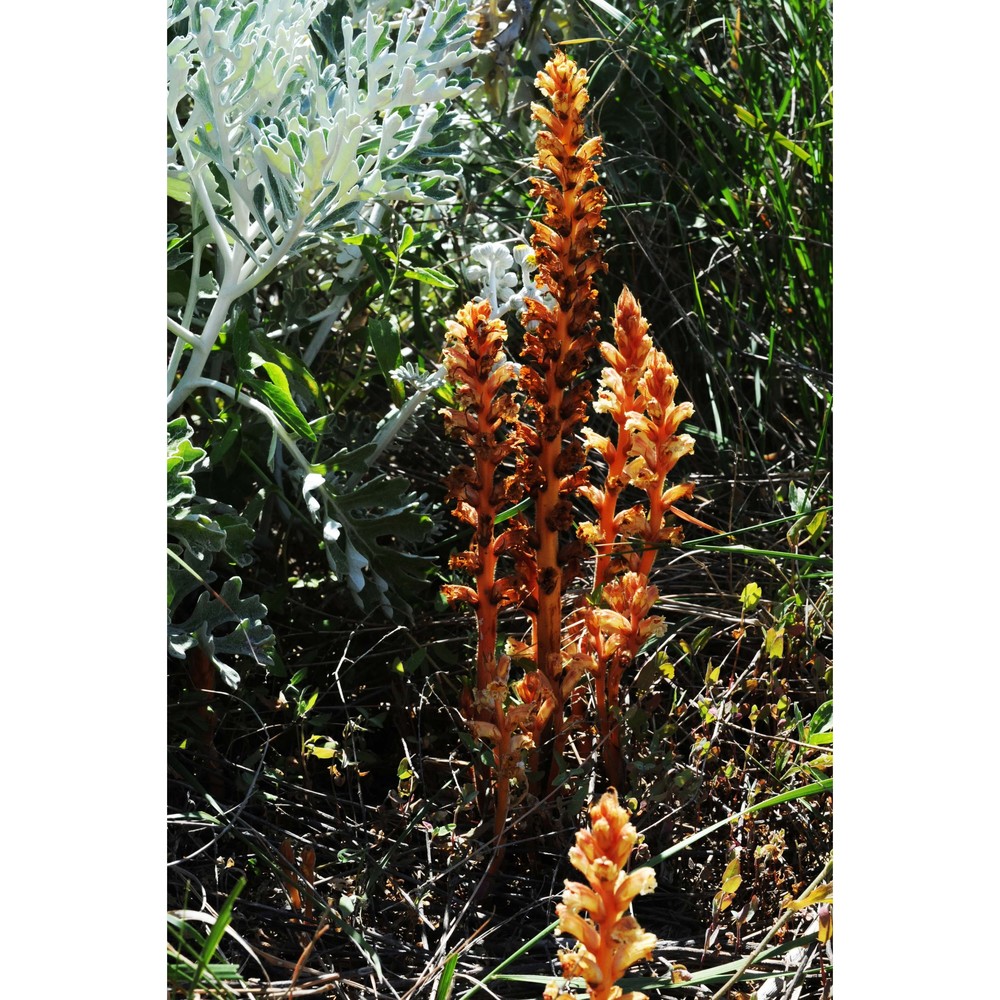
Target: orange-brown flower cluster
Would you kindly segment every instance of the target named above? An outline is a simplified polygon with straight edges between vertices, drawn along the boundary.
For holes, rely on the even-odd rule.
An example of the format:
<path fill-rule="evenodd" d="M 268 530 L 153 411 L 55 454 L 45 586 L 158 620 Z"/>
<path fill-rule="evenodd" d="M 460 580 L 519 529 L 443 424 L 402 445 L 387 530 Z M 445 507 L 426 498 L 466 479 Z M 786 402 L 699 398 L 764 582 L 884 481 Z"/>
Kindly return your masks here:
<path fill-rule="evenodd" d="M 591 1000 L 647 1000 L 646 995 L 638 992 L 623 993 L 616 983 L 633 964 L 643 958 L 649 958 L 656 943 L 655 935 L 645 932 L 627 911 L 636 895 L 653 892 L 656 883 L 653 868 L 640 868 L 627 875 L 624 870 L 638 837 L 627 811 L 619 805 L 616 791 L 612 788 L 590 810 L 591 828 L 576 833 L 576 844 L 569 852 L 571 864 L 585 876 L 587 884 L 566 880 L 562 903 L 557 906 L 559 930 L 576 938 L 579 943 L 573 951 L 560 950 L 559 955 L 565 977 L 581 976 L 587 983 Z M 545 1000 L 571 1000 L 568 994 L 559 992 L 557 984 L 551 982 L 544 992 Z"/>
<path fill-rule="evenodd" d="M 680 541 L 681 529 L 665 523 L 665 513 L 679 500 L 693 493 L 692 483 L 668 487 L 665 479 L 679 459 L 693 449 L 693 438 L 677 433 L 682 422 L 694 413 L 691 403 L 673 403 L 678 380 L 666 356 L 654 347 L 637 301 L 626 287 L 618 300 L 614 322 L 615 344 L 603 343 L 600 351 L 609 365 L 603 371 L 595 411 L 608 413 L 614 422 L 613 438 L 584 429 L 585 447 L 601 456 L 607 467 L 604 484 L 588 484 L 579 491 L 595 507 L 596 520 L 580 525 L 579 536 L 597 550 L 593 590 L 599 604 L 582 613 L 588 633 L 582 647 L 594 656 L 598 730 L 603 740 L 605 770 L 614 783 L 625 782 L 619 729 L 611 709 L 618 704 L 623 672 L 647 639 L 663 632 L 662 618 L 648 615 L 659 593 L 647 581 L 659 546 Z M 645 500 L 619 511 L 619 499 L 627 487 L 646 493 Z"/>
<path fill-rule="evenodd" d="M 693 411 L 691 404 L 673 402 L 678 380 L 666 356 L 655 348 L 637 301 L 625 288 L 614 316 L 614 342 L 600 345 L 605 362 L 594 412 L 608 414 L 614 424 L 609 437 L 583 428 L 593 393 L 585 378 L 599 319 L 594 275 L 606 269 L 597 241 L 606 199 L 594 165 L 602 151 L 600 137 L 587 138 L 582 112 L 588 101 L 587 73 L 558 51 L 535 79 L 552 106 L 531 105 L 539 124 L 536 164 L 547 177 L 531 179 L 532 192 L 546 207 L 531 236 L 542 298 L 528 299 L 521 318 L 525 331 L 519 370 L 502 353 L 508 330 L 486 302 L 468 303 L 448 326 L 445 367 L 456 394 L 456 407 L 444 411 L 448 431 L 466 441 L 475 461 L 455 468 L 446 481 L 456 516 L 474 529 L 469 549 L 452 557 L 451 566 L 474 576 L 475 586 L 455 584 L 443 588 L 449 602 L 465 601 L 475 607 L 479 629 L 475 688 L 465 692 L 463 706 L 475 733 L 493 745 L 497 775 L 514 775 L 525 747 L 534 747 L 533 770 L 546 783 L 542 747 L 553 747 L 547 786 L 578 717 L 577 706 L 565 713 L 584 674 L 593 674 L 606 773 L 620 786 L 625 776 L 616 714 L 623 673 L 647 639 L 663 633 L 663 619 L 650 614 L 659 594 L 648 579 L 658 549 L 682 537 L 666 516 L 676 502 L 694 491 L 690 484 L 668 486 L 666 480 L 678 460 L 693 449 L 693 440 L 678 429 Z M 509 660 L 498 662 L 498 612 L 517 604 L 532 622 L 530 642 L 507 638 L 506 655 L 528 666 L 522 680 L 508 683 Z M 588 543 L 596 552 L 593 605 L 564 617 L 563 598 L 569 583 L 577 577 Z M 576 497 L 588 498 L 596 517 L 572 533 Z M 601 484 L 591 484 L 585 449 L 598 454 L 608 469 Z M 508 518 L 498 534 L 496 520 L 527 494 L 533 502 L 531 513 Z M 626 489 L 643 499 L 620 509 Z M 498 777 L 497 802 L 507 802 Z"/>
<path fill-rule="evenodd" d="M 656 557 L 658 546 L 680 541 L 678 529 L 664 526 L 664 515 L 674 503 L 693 494 L 694 486 L 690 482 L 667 488 L 666 478 L 679 459 L 693 451 L 695 442 L 690 435 L 677 433 L 681 423 L 694 413 L 691 402 L 674 403 L 674 395 L 679 382 L 670 363 L 662 352 L 654 350 L 649 356 L 647 369 L 639 384 L 640 407 L 629 413 L 625 429 L 633 434 L 630 452 L 633 457 L 625 469 L 630 482 L 647 493 L 649 498 L 648 515 L 636 514 L 622 527 L 625 534 L 639 541 L 642 552 L 638 567 L 639 573 L 648 574 Z"/>
<path fill-rule="evenodd" d="M 443 595 L 451 602 L 466 601 L 476 608 L 480 637 L 477 659 L 477 689 L 484 689 L 496 675 L 497 617 L 499 608 L 519 602 L 519 594 L 512 578 L 497 578 L 497 558 L 505 539 L 495 535 L 495 519 L 500 510 L 520 499 L 520 489 L 515 478 L 498 476 L 499 467 L 517 446 L 512 426 L 517 422 L 517 405 L 508 388 L 516 375 L 514 365 L 502 355 L 507 333 L 503 320 L 490 318 L 490 305 L 486 302 L 469 302 L 447 326 L 444 364 L 448 381 L 453 385 L 457 406 L 443 411 L 447 432 L 464 440 L 473 453 L 474 465 L 458 465 L 446 479 L 448 496 L 456 501 L 455 516 L 474 528 L 470 549 L 452 556 L 451 567 L 465 570 L 475 577 L 476 588 L 460 585 L 446 585 Z"/>
<path fill-rule="evenodd" d="M 447 378 L 454 388 L 457 406 L 443 410 L 447 432 L 464 440 L 473 454 L 474 464 L 455 467 L 446 479 L 449 497 L 456 501 L 455 516 L 474 528 L 470 548 L 451 557 L 451 567 L 465 570 L 475 578 L 475 587 L 454 584 L 443 587 L 444 596 L 451 602 L 465 601 L 475 607 L 479 632 L 475 691 L 465 693 L 463 701 L 467 721 L 474 734 L 493 746 L 496 798 L 494 806 L 495 832 L 499 841 L 507 812 L 511 783 L 523 769 L 523 750 L 532 745 L 537 707 L 532 701 L 513 702 L 508 682 L 510 659 L 506 656 L 497 657 L 498 613 L 504 607 L 520 603 L 526 596 L 524 576 L 515 570 L 513 575 L 498 576 L 498 560 L 505 551 L 515 556 L 515 566 L 523 562 L 525 525 L 518 517 L 509 520 L 507 529 L 496 534 L 496 517 L 521 497 L 522 489 L 514 475 L 504 476 L 500 467 L 516 449 L 517 402 L 511 392 L 516 367 L 502 354 L 508 331 L 501 319 L 492 319 L 489 302 L 468 302 L 448 325 L 444 362 Z"/>
<path fill-rule="evenodd" d="M 589 99 L 585 85 L 588 75 L 563 53 L 557 52 L 535 79 L 552 106 L 532 105 L 533 116 L 543 125 L 537 139 L 537 166 L 549 174 L 550 180 L 533 178 L 532 193 L 545 201 L 546 211 L 542 221 L 533 221 L 532 245 L 538 267 L 537 286 L 550 294 L 548 301 L 528 300 L 523 320 L 526 329 L 519 382 L 530 416 L 520 427 L 523 449 L 518 474 L 535 501 L 534 530 L 531 541 L 536 553 L 538 607 L 534 633 L 537 665 L 554 684 L 562 673 L 561 642 L 561 601 L 568 582 L 578 574 L 583 550 L 576 538 L 560 539 L 573 525 L 573 497 L 586 480 L 583 450 L 575 440 L 574 428 L 586 420 L 587 405 L 592 397 L 590 383 L 581 378 L 595 342 L 597 288 L 593 285 L 594 274 L 605 269 L 595 234 L 605 224 L 600 214 L 607 200 L 593 165 L 602 150 L 600 137 L 586 138 L 582 111 Z M 552 716 L 558 728 L 562 706 Z"/>
<path fill-rule="evenodd" d="M 605 584 L 615 572 L 627 568 L 648 575 L 659 546 L 680 541 L 680 530 L 664 524 L 664 515 L 675 502 L 693 494 L 690 482 L 667 488 L 665 479 L 679 459 L 694 450 L 694 440 L 690 435 L 677 433 L 681 423 L 694 413 L 691 402 L 673 403 L 678 380 L 665 354 L 653 347 L 646 322 L 633 295 L 626 287 L 618 300 L 614 325 L 616 345 L 601 343 L 601 353 L 611 366 L 603 369 L 595 412 L 607 412 L 615 422 L 615 439 L 584 429 L 585 447 L 598 453 L 608 466 L 603 486 L 588 485 L 579 490 L 597 510 L 597 520 L 581 525 L 580 536 L 598 550 L 594 584 L 596 589 Z M 626 486 L 632 486 L 647 493 L 647 502 L 618 511 L 618 499 Z M 638 543 L 638 554 L 621 539 L 631 539 Z"/>

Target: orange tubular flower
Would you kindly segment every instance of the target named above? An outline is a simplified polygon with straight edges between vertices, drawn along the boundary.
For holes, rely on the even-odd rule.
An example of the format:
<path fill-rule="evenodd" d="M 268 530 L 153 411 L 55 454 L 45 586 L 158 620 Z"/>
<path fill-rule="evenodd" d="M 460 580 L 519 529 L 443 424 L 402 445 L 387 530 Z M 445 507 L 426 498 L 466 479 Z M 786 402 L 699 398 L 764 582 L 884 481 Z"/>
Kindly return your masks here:
<path fill-rule="evenodd" d="M 691 403 L 673 403 L 678 380 L 664 354 L 653 347 L 647 323 L 629 289 L 622 290 L 614 319 L 615 345 L 603 343 L 600 351 L 611 367 L 603 369 L 596 411 L 609 413 L 615 424 L 614 440 L 585 429 L 586 448 L 597 452 L 608 466 L 603 487 L 588 485 L 580 490 L 596 510 L 597 520 L 580 525 L 580 538 L 598 549 L 593 588 L 600 605 L 582 613 L 589 634 L 583 647 L 594 654 L 598 730 L 602 738 L 605 770 L 612 782 L 622 786 L 625 781 L 619 727 L 611 708 L 618 704 L 623 673 L 647 638 L 663 632 L 662 618 L 648 616 L 659 592 L 647 582 L 659 545 L 681 539 L 680 528 L 664 526 L 664 516 L 674 503 L 694 492 L 691 483 L 666 488 L 666 477 L 680 458 L 694 449 L 691 436 L 677 434 L 680 424 L 694 412 Z M 647 493 L 647 502 L 618 511 L 619 498 L 627 485 Z M 638 551 L 627 540 L 638 541 Z"/>
<path fill-rule="evenodd" d="M 454 385 L 457 407 L 443 410 L 447 432 L 464 440 L 473 452 L 474 466 L 457 466 L 447 477 L 448 495 L 456 501 L 455 517 L 474 528 L 470 549 L 451 557 L 451 567 L 464 569 L 475 577 L 475 588 L 456 584 L 443 587 L 444 596 L 451 602 L 466 601 L 476 609 L 478 631 L 475 691 L 464 696 L 468 724 L 475 735 L 493 745 L 495 782 L 494 827 L 499 846 L 508 809 L 511 780 L 518 776 L 524 749 L 530 746 L 536 707 L 532 704 L 511 704 L 508 685 L 509 657 L 497 658 L 498 610 L 522 600 L 518 582 L 511 577 L 497 577 L 498 558 L 502 552 L 520 547 L 525 528 L 516 519 L 498 536 L 495 531 L 496 516 L 503 508 L 519 499 L 521 489 L 514 476 L 500 477 L 500 466 L 516 448 L 516 436 L 504 427 L 517 423 L 517 405 L 509 390 L 515 376 L 514 365 L 502 355 L 507 333 L 503 320 L 491 319 L 490 304 L 485 302 L 469 302 L 448 325 L 443 363 L 450 383 Z M 498 851 L 493 864 L 498 865 L 503 851 Z"/>
<path fill-rule="evenodd" d="M 583 449 L 573 440 L 574 428 L 586 420 L 586 407 L 592 396 L 590 383 L 581 378 L 595 343 L 594 331 L 598 317 L 593 274 L 605 270 L 594 232 L 605 225 L 600 214 L 607 200 L 593 166 L 602 149 L 600 137 L 586 139 L 582 111 L 589 99 L 585 85 L 588 75 L 563 53 L 558 51 L 536 78 L 536 83 L 552 103 L 551 109 L 533 103 L 533 117 L 543 125 L 537 139 L 537 166 L 551 175 L 552 181 L 532 178 L 532 194 L 545 200 L 546 212 L 542 221 L 533 221 L 532 245 L 538 267 L 537 286 L 550 294 L 552 304 L 529 299 L 522 318 L 526 329 L 519 382 L 532 418 L 520 426 L 524 452 L 519 459 L 519 476 L 536 503 L 531 543 L 536 552 L 537 604 L 534 625 L 535 664 L 551 682 L 552 690 L 560 693 L 563 668 L 561 652 L 562 597 L 569 582 L 578 574 L 582 548 L 577 540 L 561 545 L 560 535 L 572 528 L 572 498 L 586 480 Z M 562 723 L 562 700 L 551 715 L 558 734 Z"/>
<path fill-rule="evenodd" d="M 653 868 L 641 868 L 627 875 L 624 870 L 638 837 L 627 811 L 619 805 L 616 790 L 610 789 L 590 810 L 591 828 L 576 833 L 576 846 L 569 851 L 571 863 L 584 875 L 589 885 L 566 880 L 562 903 L 557 906 L 559 930 L 576 938 L 579 943 L 574 951 L 559 950 L 564 977 L 580 976 L 587 982 L 591 1000 L 649 1000 L 644 993 L 632 992 L 624 995 L 616 983 L 632 964 L 643 958 L 649 958 L 656 943 L 655 935 L 645 932 L 627 912 L 635 896 L 652 892 L 656 883 Z M 556 983 L 550 983 L 544 994 L 547 1000 L 566 1000 L 570 994 L 559 993 Z"/>
<path fill-rule="evenodd" d="M 495 536 L 494 523 L 500 506 L 518 500 L 517 485 L 513 479 L 500 480 L 496 470 L 515 448 L 513 436 L 503 437 L 503 427 L 516 422 L 516 403 L 511 395 L 503 390 L 515 379 L 514 365 L 501 357 L 508 330 L 502 320 L 490 318 L 489 302 L 469 302 L 447 326 L 446 347 L 443 360 L 448 380 L 455 388 L 457 408 L 443 410 L 447 432 L 463 439 L 473 452 L 475 465 L 455 467 L 447 478 L 448 496 L 457 501 L 454 516 L 473 527 L 473 538 L 469 549 L 452 557 L 451 567 L 465 569 L 476 578 L 475 589 L 457 584 L 444 587 L 444 597 L 451 602 L 465 601 L 475 606 L 479 631 L 476 680 L 476 690 L 485 689 L 496 676 L 497 615 L 500 607 L 518 602 L 517 594 L 502 580 L 497 579 L 497 550 L 503 539 Z"/>

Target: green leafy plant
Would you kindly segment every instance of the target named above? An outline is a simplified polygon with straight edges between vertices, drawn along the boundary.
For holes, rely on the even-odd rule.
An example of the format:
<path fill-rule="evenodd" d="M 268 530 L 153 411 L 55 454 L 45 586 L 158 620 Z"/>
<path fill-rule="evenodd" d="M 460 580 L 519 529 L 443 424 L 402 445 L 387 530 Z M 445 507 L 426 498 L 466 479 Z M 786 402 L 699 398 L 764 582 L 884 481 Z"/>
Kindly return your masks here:
<path fill-rule="evenodd" d="M 265 621 L 266 609 L 257 596 L 243 594 L 241 577 L 229 576 L 217 593 L 211 586 L 218 575 L 212 563 L 223 558 L 232 568 L 245 567 L 253 560 L 249 550 L 254 532 L 247 518 L 254 518 L 251 508 L 239 515 L 233 508 L 196 495 L 193 474 L 204 461 L 207 453 L 191 443 L 192 430 L 183 416 L 168 423 L 167 470 L 168 592 L 168 653 L 182 660 L 191 648 L 199 647 L 211 660 L 228 686 L 235 689 L 241 677 L 233 665 L 233 658 L 245 658 L 265 667 L 272 665 L 273 633 Z M 188 597 L 199 588 L 203 591 L 187 615 L 177 615 Z"/>
<path fill-rule="evenodd" d="M 175 0 L 169 5 L 168 190 L 189 230 L 172 229 L 169 242 L 176 281 L 167 326 L 172 343 L 167 373 L 168 414 L 177 414 L 195 395 L 214 422 L 234 407 L 248 411 L 271 439 L 266 464 L 282 477 L 286 455 L 307 496 L 308 511 L 320 528 L 331 571 L 359 599 L 373 592 L 387 615 L 395 609 L 387 594 L 413 580 L 412 560 L 382 542 L 387 537 L 407 542 L 425 537 L 428 525 L 403 479 L 360 481 L 433 387 L 416 369 L 405 378 L 390 374 L 402 359 L 386 346 L 390 331 L 383 320 L 372 319 L 368 329 L 378 362 L 384 366 L 398 404 L 374 441 L 322 459 L 327 414 L 307 419 L 308 408 L 323 409 L 322 393 L 309 368 L 361 280 L 364 266 L 384 278 L 378 255 L 366 241 L 374 239 L 389 203 L 434 204 L 444 198 L 456 172 L 447 105 L 469 90 L 470 31 L 460 2 L 436 4 L 421 14 L 404 11 L 396 19 L 385 5 L 348 8 L 336 25 L 318 0 L 266 0 L 246 4 L 221 0 Z M 247 317 L 256 291 L 307 250 L 323 247 L 338 257 L 337 291 L 306 350 L 278 348 L 282 333 L 253 329 Z M 447 288 L 448 278 L 414 263 L 401 274 Z M 404 232 L 396 263 L 415 238 L 412 229 Z M 238 436 L 244 421 L 227 414 L 228 431 Z M 416 389 L 409 400 L 402 399 L 408 381 Z M 387 295 L 392 284 L 383 280 L 377 291 Z"/>

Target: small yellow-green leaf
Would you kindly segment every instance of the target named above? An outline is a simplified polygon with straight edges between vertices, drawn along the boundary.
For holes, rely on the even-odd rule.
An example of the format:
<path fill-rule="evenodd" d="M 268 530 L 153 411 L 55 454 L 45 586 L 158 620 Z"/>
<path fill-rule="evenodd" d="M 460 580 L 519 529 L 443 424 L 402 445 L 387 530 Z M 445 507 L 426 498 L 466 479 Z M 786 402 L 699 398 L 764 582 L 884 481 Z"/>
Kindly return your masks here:
<path fill-rule="evenodd" d="M 186 204 L 191 203 L 191 190 L 189 178 L 167 177 L 167 196 L 176 201 Z"/>
<path fill-rule="evenodd" d="M 673 680 L 675 675 L 675 666 L 661 651 L 657 657 L 657 666 L 662 676 L 669 680 Z"/>
<path fill-rule="evenodd" d="M 425 267 L 417 267 L 404 271 L 404 276 L 432 286 L 451 290 L 457 287 L 456 283 L 449 277 L 445 274 L 437 269 Z"/>
<path fill-rule="evenodd" d="M 745 610 L 749 610 L 755 606 L 762 595 L 762 591 L 758 584 L 751 582 L 746 585 L 743 589 L 740 596 L 740 602 Z"/>
<path fill-rule="evenodd" d="M 788 910 L 799 911 L 813 905 L 833 902 L 833 882 L 821 884 L 801 899 L 795 901 L 789 894 L 781 903 L 781 907 Z"/>
<path fill-rule="evenodd" d="M 415 237 L 415 233 L 412 227 L 409 223 L 404 223 L 402 230 L 398 251 L 399 256 L 402 256 L 412 244 Z"/>
<path fill-rule="evenodd" d="M 807 526 L 806 530 L 811 540 L 814 540 L 819 533 L 823 530 L 826 524 L 828 516 L 828 511 L 824 510 L 816 514 Z"/>
<path fill-rule="evenodd" d="M 765 636 L 765 651 L 769 658 L 774 659 L 781 658 L 784 654 L 784 627 L 776 629 L 772 627 L 767 629 Z"/>
<path fill-rule="evenodd" d="M 723 882 L 722 891 L 725 894 L 732 895 L 737 891 L 742 882 L 742 876 L 736 875 Z"/>

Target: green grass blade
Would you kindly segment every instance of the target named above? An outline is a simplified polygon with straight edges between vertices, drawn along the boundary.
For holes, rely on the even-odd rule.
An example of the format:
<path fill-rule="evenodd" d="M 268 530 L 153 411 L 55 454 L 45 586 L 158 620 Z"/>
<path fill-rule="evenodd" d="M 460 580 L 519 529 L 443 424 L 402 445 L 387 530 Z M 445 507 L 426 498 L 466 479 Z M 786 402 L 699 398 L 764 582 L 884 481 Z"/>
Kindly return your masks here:
<path fill-rule="evenodd" d="M 720 546 L 707 545 L 697 540 L 680 544 L 681 548 L 695 549 L 699 551 L 726 552 L 736 555 L 758 556 L 779 559 L 789 559 L 807 562 L 829 561 L 832 557 L 828 555 L 817 555 L 776 550 L 760 549 L 742 545 Z"/>
<path fill-rule="evenodd" d="M 211 961 L 232 918 L 232 913 L 235 902 L 247 884 L 246 876 L 241 876 L 232 890 L 227 897 L 206 939 L 199 958 L 194 980 L 194 988 L 199 983 Z"/>
<path fill-rule="evenodd" d="M 459 952 L 454 952 L 447 960 L 444 967 L 436 994 L 435 1000 L 449 1000 L 452 992 L 452 984 L 459 957 Z"/>
<path fill-rule="evenodd" d="M 824 779 L 799 788 L 790 790 L 750 806 L 693 834 L 677 844 L 653 857 L 645 864 L 650 867 L 654 867 L 717 830 L 730 824 L 740 817 L 793 800 L 832 791 L 833 779 Z"/>
<path fill-rule="evenodd" d="M 494 525 L 500 524 L 525 510 L 531 502 L 531 498 L 527 497 L 507 510 L 496 516 L 494 520 Z"/>
<path fill-rule="evenodd" d="M 632 23 L 632 19 L 628 16 L 604 0 L 588 0 L 589 3 L 609 16 L 623 26 L 628 28 Z"/>
<path fill-rule="evenodd" d="M 467 1000 L 484 988 L 487 983 L 499 976 L 503 969 L 509 965 L 535 945 L 553 933 L 558 926 L 559 921 L 557 919 L 524 944 L 487 974 L 474 986 L 462 995 L 458 1000 Z"/>

